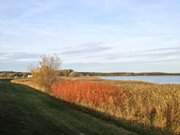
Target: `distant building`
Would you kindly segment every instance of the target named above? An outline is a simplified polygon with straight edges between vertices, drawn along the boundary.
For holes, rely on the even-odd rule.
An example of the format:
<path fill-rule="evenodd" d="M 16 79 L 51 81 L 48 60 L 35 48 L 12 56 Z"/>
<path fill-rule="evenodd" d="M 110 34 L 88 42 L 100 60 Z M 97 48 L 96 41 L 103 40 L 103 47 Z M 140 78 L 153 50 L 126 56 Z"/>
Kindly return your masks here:
<path fill-rule="evenodd" d="M 32 78 L 32 75 L 29 75 L 26 77 L 31 78 Z"/>

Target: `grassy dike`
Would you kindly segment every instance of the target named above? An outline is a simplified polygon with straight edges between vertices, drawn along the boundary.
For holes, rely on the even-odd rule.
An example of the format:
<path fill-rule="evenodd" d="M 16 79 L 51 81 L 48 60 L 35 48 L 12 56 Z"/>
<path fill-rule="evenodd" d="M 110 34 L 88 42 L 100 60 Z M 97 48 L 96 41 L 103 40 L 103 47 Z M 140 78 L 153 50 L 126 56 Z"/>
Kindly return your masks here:
<path fill-rule="evenodd" d="M 180 113 L 179 106 L 180 100 L 180 85 L 170 84 L 166 84 L 162 85 L 144 82 L 136 81 L 110 81 L 92 78 L 62 78 L 60 84 L 54 89 L 52 89 L 51 94 L 59 100 L 63 99 L 69 103 L 77 104 L 83 106 L 75 106 L 74 105 L 75 109 L 80 108 L 80 110 L 99 119 L 102 119 L 112 124 L 125 129 L 129 131 L 135 132 L 142 135 L 179 135 L 180 127 L 179 123 L 180 117 L 179 113 Z M 43 91 L 43 89 L 34 84 L 31 80 L 27 79 L 17 79 L 10 82 L 24 85 Z M 122 92 L 123 89 L 124 93 L 126 91 L 130 94 L 126 100 L 123 100 L 123 106 L 120 105 L 122 98 L 117 95 Z M 90 96 L 88 90 L 92 91 L 96 90 L 96 92 Z M 109 95 L 104 93 L 106 90 L 111 91 Z M 92 97 L 96 96 L 97 97 L 96 101 L 94 98 L 92 100 L 87 97 L 93 98 Z M 119 92 L 113 95 L 112 96 L 113 91 Z M 108 95 L 113 101 L 109 100 Z M 112 89 L 115 87 L 118 91 Z M 98 95 L 99 91 L 101 91 L 100 95 Z M 64 81 L 68 83 L 63 84 Z M 100 98 L 101 100 L 99 103 L 98 102 Z M 66 95 L 60 95 L 64 93 Z M 113 104 L 117 102 L 119 104 Z M 97 102 L 99 105 L 101 106 L 97 106 Z M 73 94 L 73 98 L 71 97 Z"/>
<path fill-rule="evenodd" d="M 105 120 L 99 119 L 88 113 L 80 110 L 56 99 L 40 92 L 36 91 L 32 88 L 25 86 L 11 83 L 7 80 L 0 80 L 0 134 L 3 135 L 62 135 L 136 135 L 136 133 L 131 132 L 124 129 Z"/>

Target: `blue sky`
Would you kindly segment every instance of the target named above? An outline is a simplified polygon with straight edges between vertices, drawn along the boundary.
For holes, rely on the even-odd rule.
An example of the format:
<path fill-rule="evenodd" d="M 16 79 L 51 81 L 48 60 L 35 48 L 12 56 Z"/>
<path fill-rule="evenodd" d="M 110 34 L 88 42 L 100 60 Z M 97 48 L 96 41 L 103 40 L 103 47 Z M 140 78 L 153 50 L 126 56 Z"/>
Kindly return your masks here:
<path fill-rule="evenodd" d="M 118 71 L 129 71 L 138 72 L 145 71 L 180 72 L 180 16 L 180 0 L 0 0 L 0 70 L 7 70 L 26 71 L 28 66 L 32 64 L 36 64 L 40 57 L 45 54 L 56 54 L 63 60 L 63 68 L 72 68 L 79 71 L 105 71 L 109 72 Z"/>

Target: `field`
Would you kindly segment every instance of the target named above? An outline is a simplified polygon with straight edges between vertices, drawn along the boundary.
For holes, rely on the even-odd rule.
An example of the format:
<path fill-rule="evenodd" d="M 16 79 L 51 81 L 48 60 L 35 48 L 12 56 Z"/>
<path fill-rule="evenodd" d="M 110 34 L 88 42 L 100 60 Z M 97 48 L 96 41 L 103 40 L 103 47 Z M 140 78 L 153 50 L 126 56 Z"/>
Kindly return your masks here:
<path fill-rule="evenodd" d="M 61 100 L 78 105 L 92 109 L 87 113 L 91 113 L 93 109 L 93 111 L 97 111 L 103 113 L 103 115 L 98 115 L 98 119 L 103 117 L 105 113 L 105 119 L 112 123 L 131 131 L 144 135 L 144 134 L 151 135 L 164 135 L 179 134 L 180 130 L 180 85 L 161 85 L 148 83 L 144 82 L 130 81 L 108 81 L 102 80 L 95 78 L 72 78 L 68 79 L 63 77 L 60 81 L 53 85 L 51 90 L 49 94 Z M 40 89 L 29 80 L 15 80 L 12 82 L 23 84 Z M 92 114 L 97 115 L 97 112 Z"/>
<path fill-rule="evenodd" d="M 70 104 L 60 100 L 54 98 L 38 91 L 32 88 L 25 86 L 11 83 L 7 80 L 0 80 L 0 134 L 3 135 L 137 135 L 136 133 L 127 130 L 116 124 L 105 119 L 105 117 L 99 117 L 104 115 L 102 115 L 79 106 Z"/>
<path fill-rule="evenodd" d="M 123 119 L 129 121 L 132 126 L 124 125 L 128 128 L 135 130 L 140 133 L 142 130 L 146 130 L 150 134 L 180 134 L 180 85 L 161 85 L 142 82 L 126 81 L 110 81 L 98 80 L 94 81 L 82 80 L 65 80 L 53 85 L 51 93 L 56 97 L 72 103 L 78 104 L 108 114 L 116 119 Z"/>

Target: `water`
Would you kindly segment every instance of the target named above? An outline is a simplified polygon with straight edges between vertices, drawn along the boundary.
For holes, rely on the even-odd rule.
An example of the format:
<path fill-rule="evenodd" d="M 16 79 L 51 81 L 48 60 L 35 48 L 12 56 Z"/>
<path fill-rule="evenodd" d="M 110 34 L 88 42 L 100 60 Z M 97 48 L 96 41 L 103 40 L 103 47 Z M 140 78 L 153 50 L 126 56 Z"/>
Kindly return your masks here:
<path fill-rule="evenodd" d="M 102 77 L 103 79 L 110 80 L 127 80 L 142 81 L 154 83 L 165 84 L 180 84 L 180 76 L 109 76 L 107 77 Z"/>

